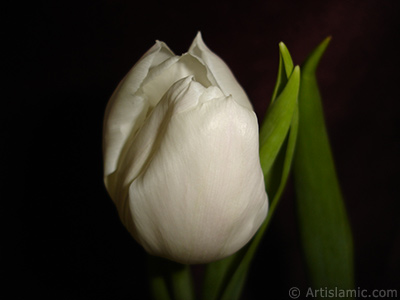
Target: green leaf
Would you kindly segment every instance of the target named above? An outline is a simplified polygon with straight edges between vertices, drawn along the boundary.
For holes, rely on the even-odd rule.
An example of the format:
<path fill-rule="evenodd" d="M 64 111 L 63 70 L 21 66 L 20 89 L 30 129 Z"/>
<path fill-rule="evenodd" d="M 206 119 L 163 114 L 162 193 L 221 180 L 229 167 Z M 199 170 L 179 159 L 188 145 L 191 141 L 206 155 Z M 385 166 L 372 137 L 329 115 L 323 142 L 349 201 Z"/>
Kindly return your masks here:
<path fill-rule="evenodd" d="M 276 83 L 271 101 L 271 105 L 275 101 L 276 97 L 280 94 L 286 85 L 289 78 L 294 68 L 293 62 L 289 52 L 285 44 L 282 41 L 280 44 L 279 42 L 280 58 L 278 76 Z M 276 192 L 277 192 L 282 180 L 281 175 L 283 171 L 284 162 L 285 156 L 285 152 L 282 148 L 286 150 L 287 142 L 286 140 L 280 150 L 277 157 L 274 162 L 269 172 L 264 172 L 264 178 L 266 186 L 266 189 L 270 198 L 273 199 Z M 297 107 L 295 109 L 295 113 L 298 114 Z M 296 137 L 297 135 L 297 123 L 296 125 Z M 293 124 L 290 125 L 293 127 Z"/>
<path fill-rule="evenodd" d="M 287 82 L 293 70 L 294 66 L 292 59 L 286 45 L 282 42 L 279 43 L 280 56 L 278 72 L 278 74 L 271 101 L 271 105 L 274 102 L 277 97 L 282 91 L 286 85 Z"/>
<path fill-rule="evenodd" d="M 274 213 L 287 182 L 293 159 L 297 137 L 298 129 L 299 116 L 297 102 L 296 104 L 291 121 L 289 134 L 286 139 L 282 148 L 281 148 L 277 158 L 273 163 L 272 167 L 268 172 L 264 171 L 265 177 L 266 187 L 270 200 L 272 199 L 267 217 L 265 221 L 257 234 L 262 235 L 266 229 Z M 294 67 L 293 61 L 287 48 L 283 42 L 279 43 L 280 55 L 280 68 L 279 68 L 277 84 L 274 90 L 283 90 L 279 85 L 286 85 L 290 75 L 292 74 Z M 294 95 L 298 96 L 299 89 Z"/>
<path fill-rule="evenodd" d="M 314 289 L 325 288 L 353 289 L 354 285 L 353 272 L 353 245 L 351 231 L 335 169 L 323 115 L 323 110 L 315 73 L 320 60 L 331 38 L 327 38 L 313 51 L 302 66 L 302 74 L 299 98 L 299 113 L 300 122 L 294 162 L 294 178 L 297 202 L 297 210 L 303 248 L 312 285 Z"/>
<path fill-rule="evenodd" d="M 288 178 L 293 158 L 296 142 L 298 123 L 297 99 L 299 90 L 300 76 L 299 66 L 293 69 L 293 63 L 288 50 L 284 44 L 280 43 L 281 62 L 287 76 L 291 75 L 289 79 L 282 77 L 280 83 L 283 84 L 287 83 L 283 90 L 276 100 L 272 105 L 277 105 L 280 101 L 286 104 L 286 109 L 291 110 L 293 105 L 292 114 L 288 120 L 284 116 L 278 121 L 283 122 L 289 122 L 289 126 L 285 126 L 278 124 L 278 129 L 275 128 L 275 134 L 282 134 L 280 130 L 279 125 L 286 129 L 283 140 L 285 147 L 280 148 L 280 153 L 283 158 L 282 160 L 274 160 L 273 165 L 278 164 L 280 168 L 266 170 L 263 170 L 265 174 L 273 173 L 272 177 L 281 178 L 278 187 L 274 193 L 268 193 L 271 200 L 272 199 L 268 214 L 266 219 L 251 242 L 243 249 L 242 253 L 238 253 L 242 258 L 233 275 L 223 293 L 221 300 L 235 300 L 239 299 L 242 290 L 252 261 L 257 249 L 268 226 L 272 216 L 278 204 Z M 269 142 L 277 142 L 278 139 L 270 139 L 265 140 L 266 148 Z M 261 153 L 260 155 L 261 162 L 264 158 Z M 290 126 L 290 131 L 288 136 L 287 134 Z M 264 124 L 268 124 L 267 120 Z M 267 119 L 269 115 L 267 112 Z M 294 84 L 295 88 L 291 85 Z"/>
<path fill-rule="evenodd" d="M 285 152 L 280 153 L 281 158 L 284 155 L 283 163 L 275 163 L 276 167 L 268 174 L 268 178 L 280 178 L 279 184 L 276 184 L 276 179 L 273 181 L 266 182 L 267 191 L 271 191 L 268 193 L 273 196 L 266 222 L 265 226 L 268 225 L 275 211 L 283 192 L 287 182 L 291 168 L 294 155 L 297 138 L 298 131 L 299 117 L 299 113 L 297 105 L 296 107 L 293 116 L 288 139 L 285 144 Z M 281 162 L 278 159 L 277 162 Z"/>
<path fill-rule="evenodd" d="M 269 117 L 274 119 L 279 118 L 278 123 L 281 122 L 278 126 L 271 126 L 272 124 L 266 120 L 263 125 L 264 131 L 263 145 L 275 149 L 279 152 L 283 153 L 280 167 L 276 177 L 280 179 L 277 183 L 276 195 L 269 194 L 270 199 L 273 199 L 273 203 L 277 203 L 286 183 L 290 167 L 292 160 L 297 133 L 297 97 L 299 89 L 299 79 L 300 75 L 298 66 L 288 84 L 288 77 L 292 75 L 293 65 L 289 52 L 282 42 L 279 46 L 280 50 L 280 60 L 278 76 L 271 103 L 266 119 Z M 269 222 L 271 214 L 271 208 L 266 220 L 250 243 L 235 254 L 223 260 L 212 263 L 207 266 L 203 292 L 203 300 L 234 300 L 239 299 L 242 290 L 249 270 L 250 264 Z M 267 156 L 265 159 L 270 159 L 275 160 L 276 155 L 272 156 Z M 286 138 L 290 125 L 291 127 L 289 137 Z M 286 147 L 281 147 L 286 140 Z M 289 114 L 292 110 L 292 116 Z M 261 160 L 264 159 L 261 155 Z"/>
<path fill-rule="evenodd" d="M 282 171 L 281 173 L 275 173 L 280 175 L 281 180 L 278 188 L 272 198 L 272 200 L 266 220 L 265 220 L 255 236 L 249 244 L 235 255 L 238 259 L 238 263 L 235 270 L 234 270 L 229 282 L 224 290 L 222 296 L 218 299 L 225 300 L 238 300 L 244 286 L 250 267 L 250 265 L 256 253 L 258 247 L 261 241 L 273 215 L 278 204 L 288 178 L 294 152 L 296 142 L 298 122 L 298 111 L 296 108 L 293 118 L 287 143 L 287 146 L 284 150 L 284 157 Z"/>
<path fill-rule="evenodd" d="M 261 166 L 265 177 L 267 175 L 274 162 L 285 139 L 290 126 L 295 109 L 297 105 L 297 100 L 300 81 L 300 68 L 296 65 L 285 87 L 282 92 L 269 108 L 260 132 L 260 152 Z"/>

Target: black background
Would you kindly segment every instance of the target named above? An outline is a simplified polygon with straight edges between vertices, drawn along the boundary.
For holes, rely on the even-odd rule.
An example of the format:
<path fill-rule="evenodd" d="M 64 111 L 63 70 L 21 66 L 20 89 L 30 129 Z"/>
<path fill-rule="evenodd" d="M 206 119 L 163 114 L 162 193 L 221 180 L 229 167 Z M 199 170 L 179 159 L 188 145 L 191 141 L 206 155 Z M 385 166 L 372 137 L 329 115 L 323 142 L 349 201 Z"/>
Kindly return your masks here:
<path fill-rule="evenodd" d="M 197 31 L 201 30 L 206 44 L 226 61 L 248 94 L 260 119 L 264 116 L 275 82 L 278 64 L 278 43 L 283 40 L 291 52 L 296 64 L 300 64 L 314 47 L 329 34 L 333 39 L 321 63 L 318 74 L 330 137 L 355 239 L 356 286 L 368 290 L 400 287 L 400 237 L 398 171 L 399 140 L 398 48 L 395 43 L 399 38 L 399 1 L 254 1 L 184 2 L 84 1 L 77 3 L 62 1 L 37 2 L 19 7 L 4 7 L 10 17 L 6 28 L 13 29 L 9 43 L 12 53 L 5 59 L 9 76 L 15 85 L 10 101 L 16 108 L 4 116 L 4 136 L 19 145 L 20 154 L 16 177 L 10 177 L 18 186 L 9 202 L 13 203 L 4 227 L 12 241 L 6 245 L 13 255 L 2 257 L 12 264 L 12 271 L 5 276 L 18 284 L 10 299 L 24 299 L 28 296 L 38 296 L 42 299 L 148 299 L 140 291 L 146 291 L 144 253 L 124 229 L 102 183 L 101 133 L 103 113 L 108 99 L 119 81 L 156 39 L 164 41 L 178 54 L 186 52 Z M 296 226 L 294 196 L 289 186 L 256 257 L 243 299 L 287 299 L 289 287 L 297 286 L 304 292 L 308 286 Z M 17 129 L 21 118 L 23 112 L 23 129 Z"/>

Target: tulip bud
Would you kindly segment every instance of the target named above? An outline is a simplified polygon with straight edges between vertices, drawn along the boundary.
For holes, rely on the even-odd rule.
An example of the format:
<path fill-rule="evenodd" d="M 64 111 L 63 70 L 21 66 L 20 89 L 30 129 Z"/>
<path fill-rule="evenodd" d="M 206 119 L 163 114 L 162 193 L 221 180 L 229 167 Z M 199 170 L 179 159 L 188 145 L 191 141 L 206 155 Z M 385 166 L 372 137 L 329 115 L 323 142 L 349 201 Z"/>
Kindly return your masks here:
<path fill-rule="evenodd" d="M 250 240 L 264 220 L 268 209 L 268 200 L 265 190 L 264 181 L 259 159 L 258 130 L 257 118 L 246 95 L 224 62 L 208 49 L 198 34 L 187 53 L 177 57 L 164 43 L 158 41 L 136 64 L 123 79 L 110 99 L 105 114 L 103 140 L 104 164 L 104 179 L 106 187 L 118 210 L 121 220 L 133 237 L 151 254 L 182 263 L 205 263 L 221 259 L 234 253 Z"/>

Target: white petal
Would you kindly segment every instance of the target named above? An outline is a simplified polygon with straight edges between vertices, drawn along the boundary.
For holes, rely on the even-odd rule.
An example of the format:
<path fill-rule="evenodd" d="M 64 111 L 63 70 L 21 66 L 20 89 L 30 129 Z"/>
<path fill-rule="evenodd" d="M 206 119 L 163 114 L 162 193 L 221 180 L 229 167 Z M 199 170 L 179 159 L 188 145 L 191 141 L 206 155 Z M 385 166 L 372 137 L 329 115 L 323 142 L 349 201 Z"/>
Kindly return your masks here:
<path fill-rule="evenodd" d="M 153 110 L 135 136 L 130 138 L 124 147 L 124 152 L 120 159 L 120 163 L 116 172 L 108 177 L 110 182 L 107 188 L 110 195 L 114 201 L 120 214 L 123 223 L 128 227 L 127 223 L 130 223 L 131 216 L 129 206 L 129 202 L 125 200 L 127 192 L 129 186 L 147 166 L 151 160 L 155 152 L 159 146 L 171 117 L 176 112 L 187 110 L 197 105 L 200 96 L 205 88 L 200 84 L 193 81 L 193 75 L 180 80 L 173 85 L 168 91 L 163 98 Z M 186 95 L 186 99 L 191 101 L 176 101 L 181 95 Z M 127 228 L 135 237 L 135 228 Z"/>
<path fill-rule="evenodd" d="M 258 125 L 254 113 L 242 107 L 230 98 L 209 99 L 205 94 L 212 96 L 219 93 L 213 88 L 207 93 L 205 88 L 190 82 L 188 88 L 179 94 L 169 95 L 177 99 L 167 101 L 176 103 L 173 115 L 168 117 L 163 133 L 157 137 L 157 146 L 143 171 L 131 184 L 129 190 L 129 204 L 134 222 L 134 235 L 148 252 L 184 263 L 203 263 L 226 257 L 241 248 L 251 238 L 265 218 L 268 207 L 264 184 L 258 156 Z M 194 96 L 203 90 L 200 98 Z M 161 109 L 161 104 L 154 111 Z M 185 109 L 175 109 L 183 106 Z"/>
<path fill-rule="evenodd" d="M 207 69 L 199 59 L 189 54 L 185 54 L 180 57 L 176 56 L 169 59 L 162 64 L 151 69 L 148 75 L 143 82 L 142 89 L 143 93 L 147 96 L 153 108 L 157 104 L 165 93 L 174 83 L 183 78 L 190 76 L 195 76 L 196 81 L 207 87 L 213 84 L 211 83 L 207 77 Z"/>
<path fill-rule="evenodd" d="M 172 51 L 163 43 L 157 41 L 155 45 L 139 60 L 120 83 L 110 99 L 107 106 L 104 119 L 103 145 L 104 165 L 104 174 L 107 186 L 107 176 L 111 174 L 116 170 L 119 157 L 126 140 L 131 135 L 137 130 L 145 116 L 149 105 L 144 97 L 135 95 L 145 77 L 147 76 L 149 69 L 173 56 Z"/>
<path fill-rule="evenodd" d="M 189 53 L 195 56 L 200 58 L 207 66 L 217 82 L 219 86 L 226 96 L 232 95 L 235 100 L 240 104 L 252 110 L 252 106 L 245 92 L 236 79 L 232 73 L 230 69 L 223 60 L 210 50 L 205 44 L 202 39 L 201 33 L 199 32 L 193 42 L 189 50 Z"/>

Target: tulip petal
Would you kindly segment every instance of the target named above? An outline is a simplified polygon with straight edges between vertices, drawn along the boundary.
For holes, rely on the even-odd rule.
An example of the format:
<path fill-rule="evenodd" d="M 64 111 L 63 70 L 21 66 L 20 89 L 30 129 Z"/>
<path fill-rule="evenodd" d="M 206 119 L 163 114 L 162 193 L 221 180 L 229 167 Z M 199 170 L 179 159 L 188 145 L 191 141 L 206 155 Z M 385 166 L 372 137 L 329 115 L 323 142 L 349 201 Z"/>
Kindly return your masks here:
<path fill-rule="evenodd" d="M 290 131 L 288 138 L 288 142 L 284 144 L 284 137 L 287 136 L 287 131 L 274 130 L 270 137 L 266 142 L 269 149 L 274 148 L 281 144 L 285 145 L 284 149 L 280 149 L 282 156 L 282 160 L 271 158 L 277 168 L 264 173 L 268 176 L 272 172 L 278 186 L 273 190 L 267 189 L 269 197 L 272 201 L 268 213 L 267 217 L 254 237 L 247 245 L 233 255 L 224 259 L 208 264 L 205 275 L 203 295 L 202 299 L 206 300 L 231 300 L 239 298 L 245 282 L 250 266 L 259 244 L 268 225 L 275 208 L 279 201 L 282 192 L 287 180 L 294 152 L 294 148 L 297 135 L 297 107 L 296 102 L 299 85 L 294 83 L 299 81 L 299 69 L 291 79 L 292 83 L 287 87 L 288 78 L 293 69 L 293 63 L 286 47 L 281 42 L 280 47 L 280 61 L 277 81 L 277 85 L 274 90 L 272 101 L 269 109 L 278 102 L 283 102 L 279 110 L 275 109 L 275 114 L 282 110 L 286 113 L 293 111 L 293 104 L 295 107 L 292 120 L 289 114 L 278 121 L 274 123 L 278 128 L 282 126 L 279 122 L 287 123 L 291 120 Z M 284 97 L 281 95 L 284 90 L 286 90 Z M 266 160 L 261 154 L 261 160 Z M 265 186 L 269 187 L 268 181 Z M 262 140 L 261 134 L 259 139 Z M 291 89 L 290 93 L 287 89 Z"/>
<path fill-rule="evenodd" d="M 210 50 L 205 44 L 203 40 L 200 32 L 199 32 L 193 42 L 189 50 L 189 53 L 195 56 L 200 58 L 210 70 L 210 77 L 214 77 L 219 86 L 226 96 L 232 95 L 235 100 L 240 104 L 251 110 L 252 110 L 252 106 L 245 92 L 236 79 L 230 69 L 223 60 Z"/>
<path fill-rule="evenodd" d="M 174 83 L 181 79 L 189 76 L 193 76 L 197 82 L 201 83 L 203 86 L 208 87 L 212 85 L 212 84 L 207 77 L 207 69 L 199 59 L 189 54 L 183 54 L 185 55 L 172 57 L 161 64 L 151 69 L 148 75 L 143 82 L 142 90 L 148 99 L 152 108 L 160 101 L 162 97 Z"/>
<path fill-rule="evenodd" d="M 135 96 L 136 93 L 149 71 L 149 69 L 173 56 L 172 51 L 163 43 L 157 41 L 155 45 L 139 60 L 120 83 L 110 99 L 106 109 L 104 120 L 103 144 L 104 166 L 104 173 L 106 185 L 107 185 L 107 176 L 113 173 L 117 168 L 118 161 L 123 147 L 128 137 L 136 131 L 141 123 L 140 120 L 144 118 L 148 108 L 148 104 L 145 98 L 139 96 Z"/>
<path fill-rule="evenodd" d="M 194 95 L 204 95 L 207 89 L 196 82 L 186 80 L 174 85 L 178 92 L 174 91 L 164 98 L 153 111 L 154 119 L 159 120 L 161 115 L 167 128 L 156 138 L 158 146 L 143 172 L 131 183 L 129 190 L 129 200 L 137 237 L 146 250 L 150 253 L 184 263 L 202 263 L 222 258 L 231 254 L 241 248 L 251 238 L 265 218 L 268 206 L 258 155 L 258 146 L 257 121 L 254 113 L 242 107 L 230 98 L 209 99 Z M 164 111 L 162 103 L 167 101 L 169 108 L 174 107 L 175 115 Z M 180 90 L 185 83 L 188 88 Z M 215 92 L 215 87 L 213 92 L 209 92 L 211 97 Z M 205 102 L 199 103 L 201 98 Z"/>

